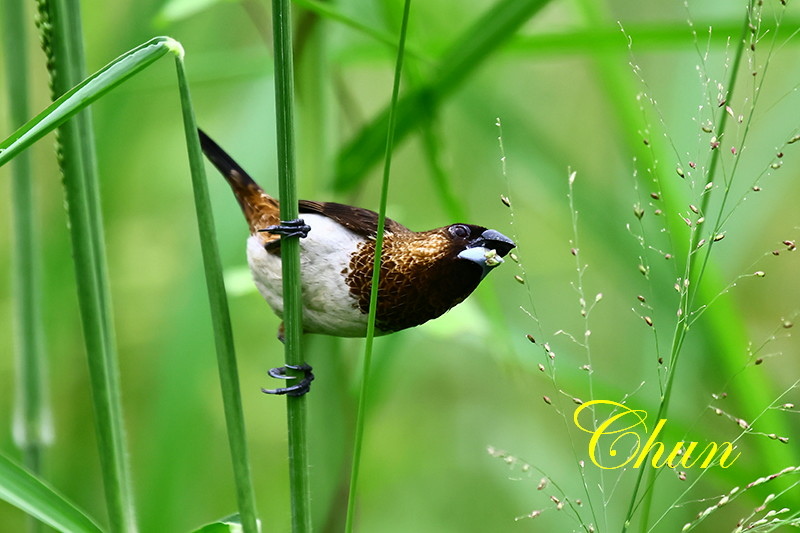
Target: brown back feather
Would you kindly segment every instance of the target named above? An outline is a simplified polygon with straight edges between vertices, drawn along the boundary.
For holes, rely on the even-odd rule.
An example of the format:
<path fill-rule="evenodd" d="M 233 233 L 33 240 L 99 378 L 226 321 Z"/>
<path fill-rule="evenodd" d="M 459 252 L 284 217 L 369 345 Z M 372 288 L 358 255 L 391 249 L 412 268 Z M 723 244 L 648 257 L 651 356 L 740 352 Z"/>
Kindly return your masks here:
<path fill-rule="evenodd" d="M 299 213 L 316 213 L 332 219 L 360 236 L 373 239 L 377 234 L 378 216 L 376 212 L 366 209 L 333 202 L 320 202 L 304 200 L 299 200 Z M 410 232 L 410 230 L 401 224 L 386 217 L 385 224 L 385 231 L 391 233 L 399 233 Z"/>

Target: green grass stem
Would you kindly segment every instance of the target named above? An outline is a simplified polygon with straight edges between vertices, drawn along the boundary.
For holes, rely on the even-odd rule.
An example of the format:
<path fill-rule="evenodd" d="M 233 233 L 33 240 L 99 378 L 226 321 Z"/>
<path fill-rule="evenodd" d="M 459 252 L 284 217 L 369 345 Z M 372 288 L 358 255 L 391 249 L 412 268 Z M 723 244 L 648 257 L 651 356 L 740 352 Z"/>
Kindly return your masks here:
<path fill-rule="evenodd" d="M 384 157 L 384 166 L 380 202 L 371 287 L 364 360 L 356 421 L 351 474 L 345 530 L 348 533 L 353 531 L 360 465 L 364 438 L 368 391 L 377 308 L 378 293 L 380 278 L 381 256 L 383 243 L 392 155 L 396 123 L 395 115 L 398 104 L 406 38 L 411 0 L 405 0 L 394 76 L 393 88 L 389 110 Z"/>
<path fill-rule="evenodd" d="M 40 303 L 41 281 L 40 276 L 39 239 L 35 224 L 30 155 L 24 152 L 14 162 L 12 169 L 12 204 L 14 243 L 12 263 L 16 326 L 15 347 L 16 392 L 15 396 L 14 433 L 15 442 L 22 451 L 24 464 L 32 473 L 41 474 L 43 454 L 52 429 L 49 425 L 51 415 L 47 399 L 47 390 L 45 386 L 46 366 L 43 326 Z M 16 47 L 15 43 L 25 42 L 27 33 L 22 0 L 10 0 L 2 17 L 5 50 L 17 50 L 6 57 L 6 67 L 9 95 L 9 114 L 11 123 L 16 127 L 24 123 L 29 116 L 29 86 L 27 70 L 28 56 L 26 47 Z"/>
<path fill-rule="evenodd" d="M 82 324 L 88 360 L 100 460 L 107 507 L 111 529 L 122 532 L 137 531 L 123 422 L 118 365 L 104 246 L 103 229 L 99 204 L 98 183 L 89 111 L 85 110 L 70 121 L 59 126 L 59 162 L 63 176 Z M 79 3 L 75 1 L 43 0 L 39 4 L 44 20 L 40 25 L 51 78 L 54 99 L 63 95 L 83 79 L 83 51 L 81 43 Z"/>
<path fill-rule="evenodd" d="M 188 152 L 198 227 L 216 348 L 218 366 L 228 438 L 233 467 L 239 513 L 243 531 L 247 533 L 254 533 L 258 531 L 255 499 L 246 440 L 246 434 L 230 315 L 224 281 L 202 152 L 200 147 L 196 122 L 185 72 L 182 49 L 175 57 L 182 112 Z"/>
<path fill-rule="evenodd" d="M 298 219 L 298 202 L 295 167 L 294 92 L 291 15 L 289 0 L 273 0 L 273 37 L 274 41 L 276 116 L 279 191 L 281 221 Z M 289 465 L 293 531 L 299 533 L 311 530 L 310 496 L 308 472 L 307 425 L 307 401 L 305 395 L 297 396 L 287 396 L 287 417 L 289 440 Z M 287 365 L 299 365 L 303 363 L 302 344 L 302 310 L 300 270 L 299 241 L 296 237 L 281 241 L 281 253 L 283 284 L 283 319 L 285 327 L 285 360 Z"/>

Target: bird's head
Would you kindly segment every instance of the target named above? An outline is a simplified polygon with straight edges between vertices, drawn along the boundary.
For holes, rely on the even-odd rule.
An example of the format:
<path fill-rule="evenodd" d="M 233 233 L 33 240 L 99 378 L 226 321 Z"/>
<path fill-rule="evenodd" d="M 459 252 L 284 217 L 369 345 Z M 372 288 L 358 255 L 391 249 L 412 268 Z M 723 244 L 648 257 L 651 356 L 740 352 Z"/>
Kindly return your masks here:
<path fill-rule="evenodd" d="M 480 280 L 484 278 L 493 268 L 503 262 L 503 258 L 516 246 L 513 241 L 498 231 L 470 224 L 454 224 L 443 228 L 450 241 L 452 247 L 456 252 L 457 259 L 464 261 L 469 261 L 481 268 Z"/>

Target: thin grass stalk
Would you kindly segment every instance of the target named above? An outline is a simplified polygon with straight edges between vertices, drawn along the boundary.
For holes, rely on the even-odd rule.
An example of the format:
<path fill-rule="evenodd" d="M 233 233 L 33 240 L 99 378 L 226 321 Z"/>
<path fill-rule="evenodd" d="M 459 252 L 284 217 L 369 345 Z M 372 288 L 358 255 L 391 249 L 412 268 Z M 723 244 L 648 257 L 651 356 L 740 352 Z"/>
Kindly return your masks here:
<path fill-rule="evenodd" d="M 213 327 L 218 366 L 229 445 L 231 454 L 240 520 L 245 533 L 254 533 L 258 531 L 255 499 L 246 440 L 246 434 L 230 316 L 222 269 L 215 232 L 213 215 L 202 153 L 200 147 L 196 123 L 183 61 L 183 50 L 175 44 L 177 76 L 189 159 L 197 221 Z"/>
<path fill-rule="evenodd" d="M 38 252 L 39 242 L 34 219 L 33 187 L 30 155 L 26 152 L 15 159 L 12 169 L 12 212 L 14 240 L 12 263 L 15 311 L 15 387 L 14 440 L 23 453 L 23 463 L 32 473 L 41 474 L 42 460 L 52 429 L 48 423 L 50 415 L 45 386 L 46 365 L 40 304 L 41 283 Z M 29 114 L 27 63 L 28 59 L 27 48 L 18 44 L 26 41 L 26 25 L 22 0 L 9 0 L 3 17 L 5 41 L 5 49 L 17 51 L 6 56 L 10 120 L 14 127 L 24 124 Z M 40 522 L 31 518 L 31 531 L 40 530 Z"/>
<path fill-rule="evenodd" d="M 345 529 L 346 533 L 352 533 L 364 436 L 369 379 L 371 364 L 380 277 L 381 258 L 388 199 L 389 182 L 396 123 L 395 115 L 398 104 L 406 38 L 407 32 L 411 0 L 405 0 L 396 61 L 391 102 L 390 101 L 384 160 L 384 165 L 374 257 L 370 296 L 370 301 L 362 376 L 362 381 L 360 389 L 354 440 L 353 457 Z"/>
<path fill-rule="evenodd" d="M 447 176 L 441 161 L 441 148 L 434 125 L 438 109 L 431 101 L 429 107 L 418 110 L 418 116 L 427 117 L 420 125 L 421 141 L 429 171 L 429 175 L 438 199 L 449 219 L 456 222 L 464 222 L 469 218 L 455 194 L 455 190 Z M 504 318 L 493 279 L 483 280 L 484 290 L 477 292 L 474 297 L 479 303 L 480 308 L 496 333 L 496 338 L 503 339 L 507 343 L 508 351 L 513 352 L 511 340 L 515 336 Z M 407 91 L 412 92 L 425 87 L 425 79 L 419 68 L 419 61 L 406 63 L 404 70 Z M 392 27 L 396 21 L 390 6 L 384 5 L 383 12 L 387 26 Z M 404 55 L 409 58 L 413 58 L 410 47 L 406 45 Z M 397 46 L 392 42 L 393 49 Z"/>
<path fill-rule="evenodd" d="M 272 0 L 275 73 L 276 120 L 280 212 L 281 220 L 288 221 L 299 217 L 295 165 L 294 122 L 293 106 L 294 92 L 291 15 L 289 0 Z M 310 493 L 308 474 L 307 429 L 307 402 L 305 396 L 287 396 L 287 421 L 288 425 L 290 485 L 292 508 L 292 526 L 295 533 L 311 531 Z M 302 346 L 302 313 L 299 242 L 296 237 L 281 240 L 281 251 L 283 290 L 283 319 L 285 327 L 285 360 L 287 365 L 295 366 L 303 363 Z M 287 374 L 292 375 L 290 369 Z"/>
<path fill-rule="evenodd" d="M 91 129 L 90 117 L 85 109 L 59 128 L 59 161 L 63 174 L 66 199 L 84 337 L 88 358 L 95 420 L 109 521 L 112 531 L 131 532 L 136 530 L 132 491 L 126 449 L 119 384 L 119 376 L 103 245 L 103 234 L 93 148 L 82 148 L 82 143 L 92 141 L 81 136 Z M 80 12 L 78 3 L 73 0 L 43 0 L 39 3 L 40 27 L 51 76 L 54 98 L 63 94 L 83 79 L 83 54 L 79 36 L 74 33 L 80 29 Z"/>

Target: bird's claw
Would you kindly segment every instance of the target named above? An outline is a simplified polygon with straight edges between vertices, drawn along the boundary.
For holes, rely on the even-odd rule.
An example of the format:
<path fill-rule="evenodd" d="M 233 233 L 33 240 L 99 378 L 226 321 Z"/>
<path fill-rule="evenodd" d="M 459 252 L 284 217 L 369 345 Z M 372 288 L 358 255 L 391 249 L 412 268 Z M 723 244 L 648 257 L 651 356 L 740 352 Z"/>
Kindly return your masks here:
<path fill-rule="evenodd" d="M 283 237 L 291 237 L 306 238 L 311 229 L 303 220 L 298 218 L 293 220 L 282 221 L 277 225 L 272 225 L 257 231 L 262 232 L 266 232 L 280 235 Z"/>
<path fill-rule="evenodd" d="M 268 371 L 269 376 L 278 379 L 290 380 L 293 379 L 298 379 L 301 377 L 286 374 L 287 369 L 292 370 L 299 371 L 303 373 L 301 381 L 288 387 L 272 389 L 262 389 L 263 393 L 277 395 L 300 396 L 309 392 L 311 383 L 314 379 L 314 375 L 312 371 L 312 367 L 304 363 L 299 365 L 286 365 L 282 367 L 273 368 Z"/>

